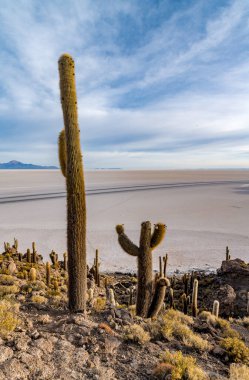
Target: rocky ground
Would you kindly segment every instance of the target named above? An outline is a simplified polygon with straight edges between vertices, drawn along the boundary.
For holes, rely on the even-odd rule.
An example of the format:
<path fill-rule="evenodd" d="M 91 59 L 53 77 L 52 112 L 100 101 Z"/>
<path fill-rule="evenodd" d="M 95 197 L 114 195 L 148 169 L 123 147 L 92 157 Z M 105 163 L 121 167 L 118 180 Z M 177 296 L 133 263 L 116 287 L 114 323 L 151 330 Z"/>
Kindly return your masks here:
<path fill-rule="evenodd" d="M 165 300 L 165 306 L 156 320 L 144 319 L 135 316 L 134 308 L 136 277 L 128 274 L 101 274 L 99 286 L 93 283 L 93 278 L 89 276 L 88 287 L 93 290 L 89 296 L 86 315 L 69 313 L 67 306 L 66 286 L 67 278 L 63 270 L 53 264 L 51 268 L 51 284 L 47 286 L 45 276 L 45 266 L 41 263 L 34 264 L 3 256 L 0 270 L 0 379 L 22 380 L 83 379 L 128 379 L 187 379 L 191 380 L 214 379 L 225 379 L 238 380 L 229 375 L 230 364 L 236 362 L 245 369 L 249 364 L 249 321 L 247 317 L 247 293 L 249 289 L 249 265 L 239 260 L 224 261 L 218 274 L 193 273 L 193 277 L 199 279 L 199 313 L 197 319 L 182 313 L 181 295 L 186 289 L 191 295 L 191 277 L 185 290 L 182 278 L 176 276 L 170 280 L 174 290 L 174 308 L 170 308 L 168 296 Z M 172 363 L 164 363 L 162 357 L 168 350 L 172 353 L 180 351 L 185 355 L 192 357 L 203 372 L 198 375 L 198 369 L 194 370 L 195 376 L 176 377 Z M 211 310 L 214 299 L 220 300 L 220 315 L 231 320 L 217 318 L 207 312 Z M 36 278 L 30 278 L 31 267 L 36 267 Z M 240 377 L 239 380 L 245 380 L 249 377 Z"/>

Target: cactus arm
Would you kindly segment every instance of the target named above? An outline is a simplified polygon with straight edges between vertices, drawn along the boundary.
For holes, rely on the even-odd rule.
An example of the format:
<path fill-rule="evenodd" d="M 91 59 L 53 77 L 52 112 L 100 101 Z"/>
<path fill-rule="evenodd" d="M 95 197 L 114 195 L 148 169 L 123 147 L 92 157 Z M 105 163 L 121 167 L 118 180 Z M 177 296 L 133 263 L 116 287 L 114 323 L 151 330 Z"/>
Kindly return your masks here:
<path fill-rule="evenodd" d="M 118 234 L 118 240 L 120 245 L 124 251 L 130 255 L 134 256 L 138 256 L 139 254 L 139 249 L 128 237 L 124 232 L 124 230 L 123 226 L 119 225 L 115 227 Z"/>
<path fill-rule="evenodd" d="M 166 232 L 166 225 L 161 223 L 159 223 L 155 225 L 154 230 L 151 237 L 150 245 L 151 249 L 153 249 L 157 247 L 160 244 L 164 237 Z"/>
<path fill-rule="evenodd" d="M 156 318 L 161 309 L 163 305 L 166 293 L 166 289 L 170 284 L 169 280 L 166 278 L 161 277 L 157 281 L 154 296 L 148 312 L 148 318 Z"/>
<path fill-rule="evenodd" d="M 61 171 L 64 177 L 66 177 L 66 163 L 67 159 L 66 154 L 66 145 L 65 130 L 63 129 L 60 133 L 58 139 L 58 152 L 59 160 Z"/>

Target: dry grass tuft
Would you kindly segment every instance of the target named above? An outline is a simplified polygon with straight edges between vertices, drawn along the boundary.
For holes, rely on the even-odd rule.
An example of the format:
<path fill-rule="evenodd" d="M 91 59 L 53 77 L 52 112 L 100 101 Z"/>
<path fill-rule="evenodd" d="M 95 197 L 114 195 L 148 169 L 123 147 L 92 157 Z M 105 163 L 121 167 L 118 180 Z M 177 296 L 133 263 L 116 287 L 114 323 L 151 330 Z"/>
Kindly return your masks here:
<path fill-rule="evenodd" d="M 18 324 L 18 322 L 17 313 L 19 309 L 19 305 L 17 304 L 12 303 L 6 300 L 2 300 L 1 302 L 0 300 L 0 336 L 3 337 L 7 336 L 7 335 L 15 329 Z"/>
<path fill-rule="evenodd" d="M 0 284 L 3 285 L 14 285 L 15 281 L 15 279 L 12 275 L 4 274 L 0 274 Z"/>
<path fill-rule="evenodd" d="M 226 338 L 230 337 L 231 338 L 239 338 L 240 336 L 238 332 L 231 328 L 230 322 L 226 320 L 215 316 L 209 312 L 205 311 L 203 311 L 199 316 L 200 319 L 205 321 L 210 324 L 214 327 L 220 329 L 223 337 Z"/>
<path fill-rule="evenodd" d="M 49 300 L 45 297 L 40 295 L 33 295 L 31 298 L 31 302 L 32 302 L 40 304 L 46 304 L 48 301 Z"/>
<path fill-rule="evenodd" d="M 178 352 L 173 353 L 166 351 L 163 355 L 161 359 L 161 364 L 160 362 L 154 371 L 154 375 L 159 379 L 165 379 L 169 375 L 171 380 L 181 380 L 185 379 L 190 380 L 208 380 L 208 376 L 196 363 L 196 359 L 190 356 L 184 356 L 181 351 L 176 351 Z"/>
<path fill-rule="evenodd" d="M 5 295 L 14 294 L 18 293 L 20 289 L 19 288 L 17 285 L 0 285 L 0 297 L 4 297 Z"/>
<path fill-rule="evenodd" d="M 150 334 L 143 329 L 143 327 L 137 324 L 135 324 L 125 327 L 124 338 L 126 340 L 131 341 L 137 343 L 141 345 L 147 343 L 149 340 L 150 342 Z"/>
<path fill-rule="evenodd" d="M 235 337 L 236 338 L 226 338 L 222 340 L 221 344 L 220 344 L 223 349 L 225 349 L 229 357 L 230 361 L 237 363 L 242 363 L 248 365 L 249 365 L 249 349 L 242 340 L 239 339 Z"/>
<path fill-rule="evenodd" d="M 152 337 L 158 338 L 161 334 L 166 340 L 171 340 L 174 338 L 179 339 L 185 346 L 191 347 L 200 351 L 204 351 L 212 349 L 210 343 L 199 335 L 193 332 L 190 327 L 193 323 L 193 318 L 189 316 L 185 315 L 179 311 L 171 309 L 164 314 L 161 319 L 150 323 L 149 327 Z"/>
<path fill-rule="evenodd" d="M 104 297 L 105 298 L 100 297 L 96 297 L 98 298 L 95 298 L 93 302 L 93 306 L 94 310 L 98 312 L 103 311 L 106 307 L 106 298 Z"/>
<path fill-rule="evenodd" d="M 249 378 L 249 367 L 245 365 L 232 364 L 230 367 L 230 380 L 248 380 Z"/>

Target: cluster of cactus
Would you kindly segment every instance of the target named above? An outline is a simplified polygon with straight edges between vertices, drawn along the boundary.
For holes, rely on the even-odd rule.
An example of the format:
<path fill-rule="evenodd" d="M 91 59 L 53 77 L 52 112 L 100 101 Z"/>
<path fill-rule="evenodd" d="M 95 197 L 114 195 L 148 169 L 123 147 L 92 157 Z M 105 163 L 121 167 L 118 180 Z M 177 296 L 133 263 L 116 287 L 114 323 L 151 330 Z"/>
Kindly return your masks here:
<path fill-rule="evenodd" d="M 137 315 L 143 317 L 154 314 L 152 307 L 156 310 L 159 306 L 154 303 L 161 301 L 162 294 L 166 288 L 168 282 L 163 278 L 158 278 L 153 296 L 153 280 L 152 257 L 152 251 L 160 244 L 164 237 L 166 232 L 166 228 L 165 224 L 159 223 L 154 226 L 153 233 L 149 220 L 141 224 L 140 242 L 139 246 L 135 245 L 128 237 L 125 233 L 123 225 L 117 225 L 116 228 L 119 243 L 124 251 L 133 256 L 137 257 L 138 265 L 138 270 L 137 274 L 138 280 L 137 289 L 136 312 Z M 158 295 L 154 293 L 160 292 Z"/>
<path fill-rule="evenodd" d="M 58 142 L 59 146 L 59 158 L 62 174 L 66 177 L 67 197 L 67 234 L 68 268 L 69 281 L 68 285 L 69 309 L 74 312 L 81 312 L 85 311 L 86 303 L 86 293 L 87 289 L 86 284 L 87 275 L 86 264 L 86 214 L 85 189 L 79 131 L 77 109 L 77 102 L 74 67 L 74 62 L 71 56 L 67 54 L 63 54 L 59 60 L 60 91 L 64 122 L 64 130 L 60 133 Z"/>

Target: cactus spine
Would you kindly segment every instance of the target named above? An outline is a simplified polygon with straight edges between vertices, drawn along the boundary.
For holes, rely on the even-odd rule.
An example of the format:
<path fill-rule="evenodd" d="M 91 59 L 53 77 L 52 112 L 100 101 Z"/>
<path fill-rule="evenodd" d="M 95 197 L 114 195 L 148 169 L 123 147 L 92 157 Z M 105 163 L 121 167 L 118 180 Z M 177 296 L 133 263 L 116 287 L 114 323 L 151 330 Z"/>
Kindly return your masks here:
<path fill-rule="evenodd" d="M 64 153 L 65 157 L 65 166 L 62 165 L 62 173 L 66 174 L 67 198 L 67 237 L 68 265 L 69 281 L 68 285 L 69 303 L 69 309 L 74 312 L 85 311 L 86 303 L 86 214 L 85 189 L 82 160 L 78 122 L 76 89 L 74 67 L 74 62 L 71 56 L 67 54 L 63 54 L 59 60 L 60 88 L 65 131 L 65 149 Z"/>
<path fill-rule="evenodd" d="M 192 302 L 192 313 L 194 317 L 196 317 L 198 312 L 197 302 L 198 294 L 198 280 L 196 279 L 194 279 L 193 287 Z"/>
<path fill-rule="evenodd" d="M 212 313 L 214 316 L 218 318 L 219 316 L 219 301 L 217 300 L 215 300 L 213 304 L 213 308 Z"/>
<path fill-rule="evenodd" d="M 163 239 L 166 231 L 166 226 L 161 223 L 156 224 L 152 234 L 151 227 L 151 223 L 148 221 L 142 223 L 141 228 L 140 238 L 140 242 L 139 247 L 134 244 L 128 237 L 124 232 L 124 228 L 123 225 L 117 225 L 116 230 L 118 234 L 118 239 L 119 243 L 124 251 L 133 256 L 136 256 L 138 261 L 138 278 L 137 293 L 136 312 L 138 316 L 147 317 L 147 316 L 152 299 L 153 289 L 152 257 L 152 250 L 158 246 Z"/>

